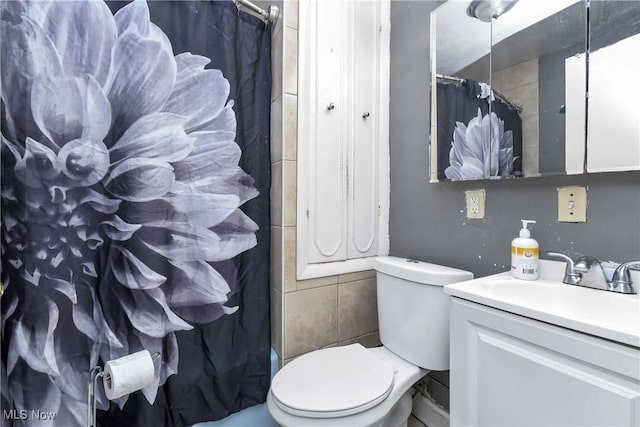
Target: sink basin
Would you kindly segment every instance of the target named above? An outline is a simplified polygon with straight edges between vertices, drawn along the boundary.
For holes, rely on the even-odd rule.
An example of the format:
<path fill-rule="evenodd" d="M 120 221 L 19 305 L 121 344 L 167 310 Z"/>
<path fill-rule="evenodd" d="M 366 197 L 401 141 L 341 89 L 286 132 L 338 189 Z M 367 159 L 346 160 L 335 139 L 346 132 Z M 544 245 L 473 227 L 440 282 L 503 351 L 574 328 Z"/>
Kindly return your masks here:
<path fill-rule="evenodd" d="M 453 296 L 538 320 L 630 345 L 640 348 L 640 295 L 627 295 L 565 284 L 561 282 L 564 270 L 564 263 L 560 262 L 541 260 L 540 279 L 536 281 L 526 281 L 515 279 L 508 272 L 445 286 L 445 292 Z M 636 288 L 640 285 L 640 277 L 634 273 L 632 277 Z"/>

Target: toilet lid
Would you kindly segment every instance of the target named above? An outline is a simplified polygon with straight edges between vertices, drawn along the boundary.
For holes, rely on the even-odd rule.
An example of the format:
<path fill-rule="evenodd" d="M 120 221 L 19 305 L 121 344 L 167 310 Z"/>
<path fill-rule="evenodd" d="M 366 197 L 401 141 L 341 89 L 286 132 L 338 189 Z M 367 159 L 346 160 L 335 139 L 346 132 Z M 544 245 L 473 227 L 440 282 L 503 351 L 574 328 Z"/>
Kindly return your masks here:
<path fill-rule="evenodd" d="M 283 410 L 295 415 L 317 418 L 327 418 L 350 415 L 361 412 L 374 406 L 386 399 L 393 387 L 394 371 L 393 367 L 359 344 L 324 349 L 312 352 L 295 359 L 280 370 L 272 380 L 271 391 L 275 403 Z"/>

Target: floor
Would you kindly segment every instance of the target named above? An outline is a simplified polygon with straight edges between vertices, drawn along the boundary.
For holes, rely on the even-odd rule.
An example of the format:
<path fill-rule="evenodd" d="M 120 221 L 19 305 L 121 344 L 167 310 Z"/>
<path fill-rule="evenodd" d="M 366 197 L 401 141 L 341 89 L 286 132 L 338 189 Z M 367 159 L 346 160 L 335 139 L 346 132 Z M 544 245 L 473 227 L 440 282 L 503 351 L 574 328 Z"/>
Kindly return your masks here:
<path fill-rule="evenodd" d="M 409 418 L 407 425 L 407 427 L 428 427 L 412 415 Z"/>

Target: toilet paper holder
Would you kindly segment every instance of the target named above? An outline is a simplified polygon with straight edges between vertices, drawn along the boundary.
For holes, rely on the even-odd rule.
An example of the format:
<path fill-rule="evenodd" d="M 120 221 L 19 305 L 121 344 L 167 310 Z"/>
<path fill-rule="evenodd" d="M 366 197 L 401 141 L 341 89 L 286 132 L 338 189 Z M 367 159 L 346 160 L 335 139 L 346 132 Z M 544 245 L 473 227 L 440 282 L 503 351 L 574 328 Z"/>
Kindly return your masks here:
<path fill-rule="evenodd" d="M 103 378 L 103 381 L 107 383 L 110 388 L 111 386 L 111 377 L 107 372 L 106 374 L 101 366 L 94 366 L 90 372 L 90 379 L 88 389 L 88 399 L 87 422 L 87 427 L 97 427 L 96 420 L 96 397 L 95 392 L 99 378 Z M 160 352 L 156 352 L 151 355 L 152 362 L 158 360 L 160 356 Z"/>

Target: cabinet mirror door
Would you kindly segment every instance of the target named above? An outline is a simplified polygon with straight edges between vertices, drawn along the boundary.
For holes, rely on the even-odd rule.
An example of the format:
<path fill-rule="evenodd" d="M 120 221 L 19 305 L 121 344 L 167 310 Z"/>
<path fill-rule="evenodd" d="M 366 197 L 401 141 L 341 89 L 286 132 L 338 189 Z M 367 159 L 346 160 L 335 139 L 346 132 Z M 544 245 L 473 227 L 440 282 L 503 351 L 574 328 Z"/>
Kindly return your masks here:
<path fill-rule="evenodd" d="M 495 179 L 583 173 L 585 160 L 587 0 L 474 0 L 447 2 L 432 13 L 432 86 L 431 181 L 451 180 Z"/>
<path fill-rule="evenodd" d="M 587 172 L 640 170 L 640 1 L 592 1 L 590 8 L 590 35 L 588 119 L 587 140 Z"/>
<path fill-rule="evenodd" d="M 481 21 L 467 14 L 468 2 L 448 1 L 436 9 L 431 14 L 431 81 L 430 178 L 431 182 L 466 179 L 480 179 L 489 178 L 490 172 L 488 163 L 489 145 L 489 138 L 482 133 L 482 119 L 476 119 L 477 115 L 487 116 L 490 106 L 486 99 L 480 99 L 471 94 L 467 81 L 480 82 L 470 90 L 482 87 L 487 92 L 490 82 L 489 58 L 491 45 L 491 22 Z"/>
<path fill-rule="evenodd" d="M 491 83 L 495 96 L 492 120 L 499 134 L 492 136 L 492 144 L 498 144 L 500 165 L 499 175 L 529 177 L 533 176 L 584 173 L 585 132 L 586 48 L 587 8 L 586 1 L 566 0 L 521 0 L 508 2 L 512 7 L 492 20 Z"/>

